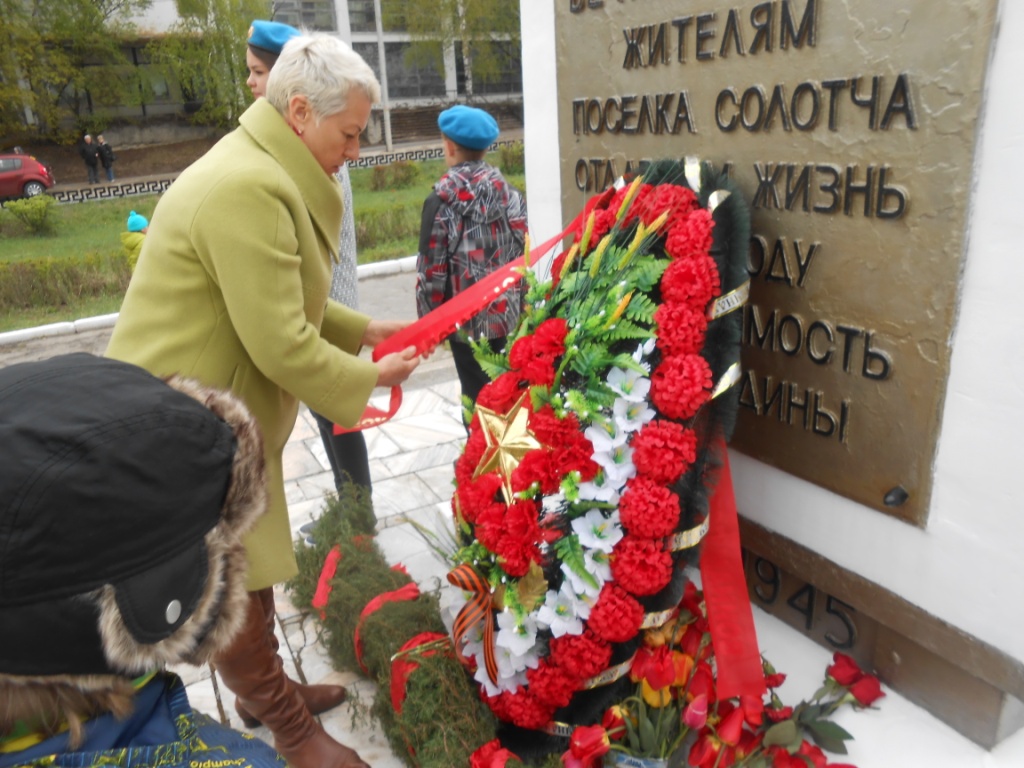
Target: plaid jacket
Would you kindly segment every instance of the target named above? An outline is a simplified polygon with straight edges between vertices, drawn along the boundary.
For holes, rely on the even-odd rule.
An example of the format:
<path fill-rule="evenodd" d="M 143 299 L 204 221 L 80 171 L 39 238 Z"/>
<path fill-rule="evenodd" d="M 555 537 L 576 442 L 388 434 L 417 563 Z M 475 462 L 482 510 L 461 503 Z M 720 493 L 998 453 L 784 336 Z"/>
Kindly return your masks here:
<path fill-rule="evenodd" d="M 420 318 L 497 268 L 522 256 L 527 228 L 527 213 L 525 201 L 520 193 L 508 184 L 499 170 L 482 161 L 460 163 L 449 169 L 434 186 L 434 190 L 424 203 L 417 263 L 417 308 Z M 522 286 L 517 284 L 468 321 L 461 331 L 474 337 L 499 338 L 507 335 L 516 327 L 522 302 Z"/>

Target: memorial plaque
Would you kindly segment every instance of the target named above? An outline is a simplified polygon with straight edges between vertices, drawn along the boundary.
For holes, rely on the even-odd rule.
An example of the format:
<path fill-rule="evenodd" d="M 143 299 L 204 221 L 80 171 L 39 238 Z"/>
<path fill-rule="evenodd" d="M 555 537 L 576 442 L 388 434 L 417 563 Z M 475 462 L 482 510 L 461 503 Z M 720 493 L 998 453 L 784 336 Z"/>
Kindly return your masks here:
<path fill-rule="evenodd" d="M 929 504 L 932 469 L 946 385 L 970 201 L 974 148 L 997 0 L 935 4 L 932 0 L 793 0 L 681 3 L 670 0 L 557 0 L 559 134 L 564 212 L 579 210 L 584 199 L 650 159 L 694 155 L 729 169 L 752 205 L 751 299 L 744 316 L 740 419 L 733 446 L 755 458 L 906 521 L 924 526 Z"/>

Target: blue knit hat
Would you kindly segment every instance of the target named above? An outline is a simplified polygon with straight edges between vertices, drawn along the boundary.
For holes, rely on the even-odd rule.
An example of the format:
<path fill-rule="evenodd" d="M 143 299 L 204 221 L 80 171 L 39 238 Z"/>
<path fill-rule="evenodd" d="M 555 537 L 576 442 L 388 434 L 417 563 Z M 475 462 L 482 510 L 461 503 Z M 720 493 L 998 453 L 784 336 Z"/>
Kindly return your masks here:
<path fill-rule="evenodd" d="M 127 220 L 127 228 L 129 232 L 138 232 L 143 230 L 148 227 L 149 223 L 147 219 L 133 210 L 130 213 Z"/>
<path fill-rule="evenodd" d="M 499 126 L 492 116 L 483 110 L 465 105 L 456 105 L 441 112 L 438 118 L 438 125 L 442 133 L 457 144 L 466 148 L 474 150 L 485 150 L 499 136 Z"/>
<path fill-rule="evenodd" d="M 248 44 L 270 52 L 275 55 L 279 55 L 287 41 L 301 34 L 299 30 L 289 25 L 271 21 L 255 20 L 250 27 L 247 40 Z"/>

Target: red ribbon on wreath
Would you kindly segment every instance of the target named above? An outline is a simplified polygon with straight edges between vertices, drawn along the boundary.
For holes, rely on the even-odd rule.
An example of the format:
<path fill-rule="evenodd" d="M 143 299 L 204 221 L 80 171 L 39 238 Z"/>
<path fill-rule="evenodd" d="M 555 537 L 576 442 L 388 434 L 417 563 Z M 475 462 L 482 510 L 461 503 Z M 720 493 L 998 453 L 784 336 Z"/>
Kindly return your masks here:
<path fill-rule="evenodd" d="M 710 527 L 702 546 L 700 568 L 709 624 L 718 669 L 716 691 L 720 699 L 747 696 L 761 697 L 767 691 L 749 598 L 743 575 L 737 510 L 727 449 L 724 440 L 720 439 L 715 449 L 721 458 L 721 466 L 714 481 L 714 491 L 710 501 Z"/>
<path fill-rule="evenodd" d="M 432 632 L 423 632 L 411 638 L 402 645 L 391 662 L 391 673 L 390 690 L 392 705 L 396 713 L 400 715 L 406 698 L 407 681 L 412 672 L 420 665 L 406 656 L 409 651 L 426 644 L 448 639 L 447 634 Z M 431 649 L 423 652 L 421 657 L 428 657 L 436 654 L 441 649 Z"/>
<path fill-rule="evenodd" d="M 381 594 L 370 600 L 362 610 L 354 632 L 354 644 L 356 659 L 364 673 L 370 674 L 362 659 L 363 653 L 362 641 L 360 635 L 361 628 L 366 618 L 378 610 L 384 605 L 391 602 L 410 601 L 416 600 L 421 595 L 418 586 L 415 582 L 411 582 L 398 589 Z"/>
<path fill-rule="evenodd" d="M 325 620 L 326 616 L 325 611 L 333 587 L 332 582 L 342 555 L 339 545 L 335 545 L 327 555 L 319 577 L 315 593 L 311 603 L 312 607 L 318 609 L 321 620 Z"/>

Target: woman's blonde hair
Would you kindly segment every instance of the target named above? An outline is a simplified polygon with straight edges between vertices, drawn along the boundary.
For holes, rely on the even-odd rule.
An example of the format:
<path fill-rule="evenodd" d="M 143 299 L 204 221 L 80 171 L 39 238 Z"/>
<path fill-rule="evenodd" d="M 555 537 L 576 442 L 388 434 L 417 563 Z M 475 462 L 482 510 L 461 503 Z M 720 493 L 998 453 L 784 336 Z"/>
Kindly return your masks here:
<path fill-rule="evenodd" d="M 373 104 L 381 101 L 381 88 L 370 66 L 342 40 L 329 34 L 312 33 L 294 37 L 286 43 L 268 78 L 265 97 L 282 114 L 286 114 L 289 102 L 294 95 L 304 95 L 309 101 L 314 118 L 318 121 L 324 117 L 341 112 L 347 105 L 349 90 L 354 87 L 362 91 Z"/>

